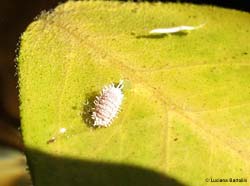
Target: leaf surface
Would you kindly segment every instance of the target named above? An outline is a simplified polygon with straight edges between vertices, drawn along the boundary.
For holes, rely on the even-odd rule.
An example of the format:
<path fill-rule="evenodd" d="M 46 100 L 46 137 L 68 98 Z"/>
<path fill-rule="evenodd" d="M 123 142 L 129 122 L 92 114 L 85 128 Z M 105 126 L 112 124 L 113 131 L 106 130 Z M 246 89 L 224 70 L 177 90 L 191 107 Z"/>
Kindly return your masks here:
<path fill-rule="evenodd" d="M 48 161 L 42 153 L 52 157 L 61 157 L 86 161 L 109 163 L 141 167 L 172 177 L 186 185 L 207 185 L 206 178 L 249 178 L 250 142 L 250 48 L 249 25 L 250 15 L 242 12 L 207 6 L 184 4 L 161 3 L 83 2 L 79 1 L 66 3 L 59 6 L 51 13 L 44 14 L 30 25 L 22 36 L 20 52 L 18 59 L 22 126 L 23 137 L 27 150 L 27 154 L 35 185 L 79 185 L 84 183 L 84 175 L 79 173 L 80 165 L 53 161 Z M 121 79 L 125 80 L 123 92 L 125 97 L 119 115 L 109 128 L 92 128 L 87 122 L 89 115 L 87 102 L 91 102 L 105 84 L 118 83 Z M 180 34 L 163 37 L 147 35 L 152 28 L 171 27 L 182 25 L 197 25 L 206 21 L 206 26 L 187 35 Z M 66 133 L 60 134 L 61 127 L 67 129 Z M 128 181 L 123 185 L 134 185 Z M 56 141 L 48 141 L 54 137 Z M 99 180 L 103 177 L 96 175 Z M 240 186 L 249 184 L 244 182 Z M 220 183 L 221 186 L 229 183 Z"/>

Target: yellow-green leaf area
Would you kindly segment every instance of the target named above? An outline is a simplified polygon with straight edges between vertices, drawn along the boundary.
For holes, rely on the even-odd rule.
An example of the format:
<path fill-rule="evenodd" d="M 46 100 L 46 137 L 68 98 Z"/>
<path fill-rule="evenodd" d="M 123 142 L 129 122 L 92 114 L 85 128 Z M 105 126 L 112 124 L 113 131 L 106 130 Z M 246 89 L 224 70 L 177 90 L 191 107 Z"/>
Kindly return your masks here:
<path fill-rule="evenodd" d="M 99 177 L 94 174 L 96 168 L 87 169 L 81 174 L 82 168 L 90 166 L 88 162 L 140 167 L 175 179 L 182 185 L 209 185 L 205 178 L 239 178 L 250 179 L 249 157 L 250 153 L 250 50 L 249 23 L 250 17 L 248 13 L 209 6 L 200 6 L 189 4 L 167 3 L 150 3 L 82 1 L 74 2 L 70 1 L 57 7 L 54 11 L 42 15 L 30 25 L 22 36 L 18 62 L 22 126 L 22 131 L 30 167 L 35 185 L 96 185 L 88 180 L 89 175 Z M 108 128 L 94 128 L 89 122 L 91 113 L 85 110 L 106 84 L 117 83 L 124 79 L 124 99 L 121 106 L 121 111 Z M 184 25 L 197 26 L 205 22 L 205 26 L 189 33 L 153 36 L 148 34 L 151 29 Z M 105 180 L 106 173 L 110 172 L 120 174 L 109 180 L 107 185 L 116 185 L 124 174 L 104 166 L 103 171 L 99 178 Z M 121 185 L 134 185 L 133 180 L 141 179 L 141 185 L 150 185 L 148 181 L 137 174 L 131 179 L 126 179 Z M 60 133 L 60 128 L 66 128 L 66 133 Z M 242 186 L 250 183 L 242 182 Z M 219 185 L 229 185 L 225 182 Z"/>

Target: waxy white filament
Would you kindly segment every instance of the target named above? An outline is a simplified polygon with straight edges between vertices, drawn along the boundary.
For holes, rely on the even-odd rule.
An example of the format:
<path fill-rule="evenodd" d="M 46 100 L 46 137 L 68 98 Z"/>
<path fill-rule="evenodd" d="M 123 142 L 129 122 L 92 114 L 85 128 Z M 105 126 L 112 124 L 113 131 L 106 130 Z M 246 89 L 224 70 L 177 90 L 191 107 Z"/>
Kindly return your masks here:
<path fill-rule="evenodd" d="M 178 32 L 183 31 L 188 31 L 197 29 L 202 27 L 206 24 L 202 24 L 198 26 L 180 26 L 176 27 L 164 28 L 160 28 L 154 29 L 149 32 L 151 34 L 169 34 Z"/>

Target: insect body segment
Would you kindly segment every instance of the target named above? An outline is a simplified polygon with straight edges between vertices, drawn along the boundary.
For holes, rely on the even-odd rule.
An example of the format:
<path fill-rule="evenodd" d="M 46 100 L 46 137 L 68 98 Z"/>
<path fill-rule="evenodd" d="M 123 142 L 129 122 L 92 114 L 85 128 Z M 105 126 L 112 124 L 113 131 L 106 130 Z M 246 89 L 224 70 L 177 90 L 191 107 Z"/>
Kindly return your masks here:
<path fill-rule="evenodd" d="M 118 111 L 119 113 L 120 108 L 123 98 L 122 87 L 123 89 L 123 81 L 120 81 L 118 85 L 116 87 L 113 83 L 109 86 L 105 86 L 101 92 L 100 96 L 97 96 L 95 101 L 94 102 L 94 106 L 92 114 L 92 118 L 94 121 L 94 126 L 103 127 L 109 127 L 115 117 L 117 117 Z"/>

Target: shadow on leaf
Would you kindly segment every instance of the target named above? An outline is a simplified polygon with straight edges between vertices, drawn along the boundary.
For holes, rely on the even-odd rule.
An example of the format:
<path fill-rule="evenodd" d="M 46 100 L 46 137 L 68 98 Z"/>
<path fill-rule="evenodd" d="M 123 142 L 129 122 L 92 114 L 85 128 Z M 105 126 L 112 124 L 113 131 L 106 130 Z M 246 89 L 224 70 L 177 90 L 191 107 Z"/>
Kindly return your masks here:
<path fill-rule="evenodd" d="M 85 124 L 89 127 L 93 128 L 97 128 L 93 126 L 94 122 L 92 118 L 91 117 L 94 106 L 94 101 L 96 98 L 100 93 L 98 92 L 93 92 L 91 93 L 86 96 L 86 100 L 88 100 L 83 104 L 82 108 L 83 106 L 82 111 L 83 109 L 82 115 L 82 119 Z"/>
<path fill-rule="evenodd" d="M 142 38 L 147 39 L 159 39 L 163 38 L 167 36 L 172 36 L 170 35 L 175 36 L 184 36 L 188 35 L 188 33 L 183 31 L 184 32 L 180 32 L 165 34 L 152 34 L 144 35 L 140 35 L 134 36 L 138 39 L 144 39 Z"/>
<path fill-rule="evenodd" d="M 28 156 L 28 161 L 30 168 L 32 176 L 33 181 L 35 186 L 70 186 L 68 185 L 81 186 L 85 185 L 88 186 L 155 186 L 184 186 L 183 184 L 176 180 L 160 173 L 156 172 L 152 170 L 141 168 L 136 166 L 132 166 L 120 164 L 100 162 L 89 161 L 85 160 L 73 159 L 66 157 L 62 157 L 44 153 L 36 150 L 30 149 L 26 149 L 26 153 Z"/>

